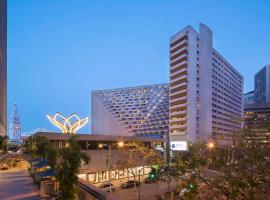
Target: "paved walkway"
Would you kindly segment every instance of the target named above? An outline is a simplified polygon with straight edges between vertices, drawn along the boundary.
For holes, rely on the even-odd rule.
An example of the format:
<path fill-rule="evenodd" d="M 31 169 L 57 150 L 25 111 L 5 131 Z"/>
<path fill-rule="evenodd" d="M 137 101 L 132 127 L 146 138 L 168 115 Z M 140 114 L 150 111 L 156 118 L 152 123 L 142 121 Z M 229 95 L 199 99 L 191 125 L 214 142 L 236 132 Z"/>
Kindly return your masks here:
<path fill-rule="evenodd" d="M 8 170 L 4 171 L 0 171 L 0 199 L 11 200 L 36 200 L 40 199 L 39 196 L 39 192 L 38 188 L 33 182 L 32 176 L 31 178 L 27 169 L 27 163 L 24 161 L 20 161 L 17 168 L 15 168 Z"/>

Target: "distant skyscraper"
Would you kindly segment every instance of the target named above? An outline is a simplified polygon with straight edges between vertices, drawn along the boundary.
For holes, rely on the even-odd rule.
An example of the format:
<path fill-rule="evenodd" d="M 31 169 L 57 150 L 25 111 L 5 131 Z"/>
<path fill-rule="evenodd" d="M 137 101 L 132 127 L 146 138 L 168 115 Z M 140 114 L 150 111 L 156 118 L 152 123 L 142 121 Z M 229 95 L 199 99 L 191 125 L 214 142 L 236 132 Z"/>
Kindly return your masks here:
<path fill-rule="evenodd" d="M 7 91 L 6 93 L 7 87 L 7 37 L 7 1 L 5 0 L 0 0 L 0 135 L 6 135 L 6 102 L 7 96 L 6 98 Z"/>
<path fill-rule="evenodd" d="M 250 91 L 252 92 L 249 92 L 245 94 L 244 95 L 244 105 L 249 104 L 254 104 L 255 102 L 255 91 Z"/>
<path fill-rule="evenodd" d="M 255 103 L 270 103 L 270 65 L 265 65 L 255 76 Z"/>
<path fill-rule="evenodd" d="M 199 32 L 188 26 L 179 32 L 170 39 L 170 106 L 169 110 L 170 116 L 169 122 L 170 138 L 171 141 L 187 141 L 191 142 L 198 141 L 206 141 L 211 138 L 229 139 L 230 133 L 235 130 L 238 130 L 243 126 L 239 121 L 243 113 L 242 109 L 243 95 L 243 77 L 218 51 L 213 48 L 212 41 L 212 31 L 206 26 L 201 23 Z"/>
<path fill-rule="evenodd" d="M 18 112 L 17 106 L 15 102 L 13 109 L 12 115 L 10 120 L 10 124 L 9 139 L 13 140 L 14 141 L 20 141 L 21 139 L 21 127 L 20 118 Z"/>
<path fill-rule="evenodd" d="M 168 95 L 169 97 L 169 88 L 168 84 L 157 84 L 159 85 L 154 85 L 134 87 L 95 91 L 92 92 L 92 134 L 100 134 L 130 136 L 137 135 L 159 137 L 168 134 L 169 104 Z"/>

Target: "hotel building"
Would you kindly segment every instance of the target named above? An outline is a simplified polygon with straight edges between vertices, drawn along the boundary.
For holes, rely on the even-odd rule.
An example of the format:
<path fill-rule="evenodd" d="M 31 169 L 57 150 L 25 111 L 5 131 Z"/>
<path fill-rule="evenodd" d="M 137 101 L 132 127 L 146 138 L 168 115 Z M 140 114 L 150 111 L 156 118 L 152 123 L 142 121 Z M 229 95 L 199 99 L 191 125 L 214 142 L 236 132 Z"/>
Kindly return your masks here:
<path fill-rule="evenodd" d="M 188 26 L 170 38 L 170 77 L 169 100 L 169 131 L 171 141 L 186 141 L 190 142 L 199 141 L 206 141 L 212 138 L 229 138 L 231 132 L 240 129 L 242 126 L 238 119 L 243 117 L 243 77 L 218 51 L 213 48 L 212 32 L 207 26 L 200 24 L 199 32 Z"/>
<path fill-rule="evenodd" d="M 117 89 L 101 90 L 92 92 L 92 133 L 95 134 L 122 136 L 132 136 L 137 135 L 151 137 L 162 137 L 170 132 L 168 127 L 169 123 L 169 84 L 156 84 L 158 85 L 153 85 L 123 88 Z"/>
<path fill-rule="evenodd" d="M 5 0 L 1 0 L 0 3 L 0 135 L 2 135 L 2 136 L 6 135 L 6 122 L 7 124 L 6 115 L 7 93 L 7 1 Z"/>

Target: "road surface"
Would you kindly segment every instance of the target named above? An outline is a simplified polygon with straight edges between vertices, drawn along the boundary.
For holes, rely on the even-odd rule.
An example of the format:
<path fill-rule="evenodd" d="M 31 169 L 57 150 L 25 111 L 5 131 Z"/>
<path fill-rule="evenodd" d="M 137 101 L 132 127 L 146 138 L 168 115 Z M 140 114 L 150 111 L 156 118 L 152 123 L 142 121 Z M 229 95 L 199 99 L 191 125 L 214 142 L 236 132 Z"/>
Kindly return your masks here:
<path fill-rule="evenodd" d="M 18 163 L 18 167 L 14 168 L 4 171 L 0 171 L 0 199 L 11 200 L 36 200 L 40 199 L 39 196 L 39 192 L 38 188 L 33 182 L 32 176 L 31 178 L 27 169 L 27 164 L 25 161 L 21 161 Z"/>

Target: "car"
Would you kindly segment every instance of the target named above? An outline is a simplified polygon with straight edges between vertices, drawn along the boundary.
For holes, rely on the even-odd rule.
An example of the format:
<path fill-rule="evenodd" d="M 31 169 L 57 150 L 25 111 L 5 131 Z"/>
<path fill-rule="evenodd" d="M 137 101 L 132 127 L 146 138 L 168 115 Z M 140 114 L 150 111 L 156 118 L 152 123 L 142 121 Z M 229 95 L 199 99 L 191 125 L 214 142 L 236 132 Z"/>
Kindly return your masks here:
<path fill-rule="evenodd" d="M 121 187 L 123 189 L 133 188 L 135 186 L 136 187 L 140 185 L 140 182 L 135 180 L 136 181 L 132 180 L 131 180 L 127 181 L 127 182 L 122 184 Z"/>
<path fill-rule="evenodd" d="M 104 183 L 100 185 L 99 188 L 104 190 L 104 191 L 108 192 L 112 191 L 111 192 L 115 191 L 115 188 L 113 184 L 111 183 Z"/>
<path fill-rule="evenodd" d="M 7 170 L 9 168 L 7 164 L 2 164 L 1 169 L 2 170 Z"/>

